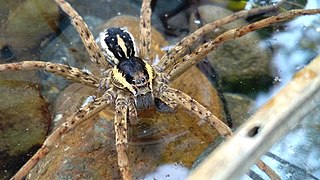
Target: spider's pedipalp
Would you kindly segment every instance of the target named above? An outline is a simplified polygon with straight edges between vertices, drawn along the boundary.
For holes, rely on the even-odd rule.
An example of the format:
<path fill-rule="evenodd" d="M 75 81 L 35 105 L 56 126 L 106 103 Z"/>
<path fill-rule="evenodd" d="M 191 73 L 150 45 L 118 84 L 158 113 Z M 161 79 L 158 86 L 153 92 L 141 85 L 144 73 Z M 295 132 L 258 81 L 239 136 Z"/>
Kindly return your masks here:
<path fill-rule="evenodd" d="M 157 111 L 163 113 L 174 113 L 176 109 L 177 103 L 171 99 L 167 99 L 167 101 L 165 102 L 169 103 L 170 101 L 170 104 L 168 105 L 158 98 L 154 98 L 154 103 Z"/>
<path fill-rule="evenodd" d="M 131 101 L 130 101 L 128 105 L 128 118 L 130 122 L 130 124 L 137 124 L 138 120 L 138 119 L 137 115 L 138 117 L 137 109 L 135 105 L 135 102 Z"/>
<path fill-rule="evenodd" d="M 116 100 L 115 115 L 114 125 L 115 129 L 116 145 L 117 154 L 118 158 L 118 165 L 123 179 L 129 180 L 132 179 L 130 165 L 127 152 L 127 148 L 128 144 L 127 145 L 128 137 L 127 133 L 128 131 L 128 106 L 129 102 L 126 100 L 124 95 L 120 94 L 119 94 Z"/>
<path fill-rule="evenodd" d="M 23 61 L 23 62 L 4 64 L 0 64 L 0 72 L 5 71 L 17 71 L 21 70 L 25 71 L 36 70 L 43 70 L 63 77 L 69 80 L 93 87 L 98 87 L 99 85 L 99 80 L 95 76 L 91 74 L 76 68 L 72 67 L 68 65 L 59 64 L 55 64 L 50 62 L 36 61 Z"/>
<path fill-rule="evenodd" d="M 23 179 L 33 167 L 37 164 L 39 160 L 48 154 L 48 153 L 54 145 L 58 142 L 62 135 L 63 135 L 78 125 L 94 115 L 102 110 L 106 107 L 113 102 L 112 95 L 111 95 L 106 92 L 102 97 L 94 99 L 91 103 L 90 101 L 85 107 L 79 109 L 76 113 L 67 119 L 67 121 L 60 126 L 49 135 L 45 141 L 40 149 L 33 155 L 31 159 L 29 159 L 25 165 L 12 177 L 12 179 L 17 180 Z"/>
<path fill-rule="evenodd" d="M 91 61 L 101 66 L 102 66 L 102 68 L 106 69 L 110 66 L 109 65 L 104 56 L 100 48 L 96 43 L 94 37 L 91 32 L 87 25 L 83 20 L 79 14 L 75 11 L 69 3 L 63 0 L 55 0 L 55 1 L 61 8 L 64 12 L 68 14 L 74 27 L 75 27 L 79 34 L 82 40 L 85 47 L 91 58 Z"/>

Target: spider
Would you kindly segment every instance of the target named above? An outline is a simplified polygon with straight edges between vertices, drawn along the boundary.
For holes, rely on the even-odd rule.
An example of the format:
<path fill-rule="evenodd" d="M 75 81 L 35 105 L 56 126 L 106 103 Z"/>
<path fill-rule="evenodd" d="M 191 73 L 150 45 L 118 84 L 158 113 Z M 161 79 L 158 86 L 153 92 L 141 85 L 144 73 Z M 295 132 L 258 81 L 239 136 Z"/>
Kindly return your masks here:
<path fill-rule="evenodd" d="M 50 150 L 60 138 L 63 135 L 68 132 L 81 123 L 107 107 L 114 106 L 115 110 L 114 124 L 118 165 L 123 179 L 131 179 L 132 175 L 127 154 L 128 124 L 128 120 L 134 120 L 137 116 L 137 111 L 148 108 L 155 105 L 158 111 L 171 112 L 179 105 L 183 107 L 214 127 L 222 136 L 227 137 L 233 136 L 230 128 L 215 116 L 202 105 L 180 90 L 170 87 L 169 83 L 179 76 L 197 62 L 201 60 L 205 55 L 216 48 L 223 42 L 240 37 L 250 32 L 272 24 L 290 19 L 300 15 L 315 14 L 320 12 L 320 9 L 310 10 L 293 10 L 253 23 L 249 25 L 228 31 L 222 34 L 213 40 L 203 44 L 193 51 L 189 52 L 189 46 L 197 41 L 197 38 L 215 29 L 236 19 L 277 9 L 279 5 L 274 5 L 246 11 L 241 11 L 218 21 L 210 23 L 201 28 L 188 36 L 176 45 L 166 54 L 161 59 L 157 65 L 152 65 L 150 58 L 149 60 L 151 41 L 151 24 L 150 20 L 151 12 L 150 6 L 151 0 L 143 0 L 141 9 L 140 28 L 140 43 L 138 49 L 132 36 L 125 28 L 117 27 L 107 29 L 100 34 L 100 38 L 101 48 L 97 45 L 91 32 L 85 23 L 71 5 L 63 0 L 55 0 L 56 3 L 70 16 L 72 23 L 79 33 L 92 62 L 96 63 L 102 70 L 101 77 L 88 73 L 67 65 L 38 61 L 23 61 L 18 63 L 0 64 L 0 71 L 34 70 L 39 69 L 61 76 L 72 81 L 96 88 L 103 92 L 102 96 L 95 98 L 68 118 L 66 122 L 64 123 L 48 136 L 42 146 L 37 152 L 19 171 L 12 179 L 22 179 L 35 165 L 42 158 L 48 154 Z M 257 162 L 259 167 L 263 166 L 261 161 Z"/>

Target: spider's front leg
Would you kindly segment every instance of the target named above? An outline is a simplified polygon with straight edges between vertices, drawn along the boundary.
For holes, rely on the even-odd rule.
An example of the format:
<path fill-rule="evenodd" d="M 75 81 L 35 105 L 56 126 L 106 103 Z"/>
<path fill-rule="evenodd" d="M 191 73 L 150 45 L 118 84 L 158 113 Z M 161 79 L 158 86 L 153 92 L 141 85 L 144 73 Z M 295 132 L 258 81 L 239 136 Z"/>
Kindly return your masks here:
<path fill-rule="evenodd" d="M 132 176 L 130 167 L 130 163 L 128 157 L 127 148 L 128 150 L 127 142 L 128 144 L 128 117 L 133 116 L 131 115 L 136 115 L 136 112 L 132 102 L 125 98 L 125 96 L 121 94 L 119 94 L 116 100 L 115 115 L 115 120 L 114 124 L 115 130 L 116 136 L 115 134 L 116 140 L 116 147 L 118 158 L 118 165 L 123 179 L 128 180 L 132 179 Z"/>
<path fill-rule="evenodd" d="M 79 34 L 83 42 L 85 47 L 91 58 L 91 61 L 97 64 L 102 68 L 108 69 L 109 65 L 108 60 L 107 62 L 100 48 L 95 41 L 94 37 L 92 33 L 85 22 L 83 20 L 79 14 L 75 11 L 69 3 L 63 0 L 55 0 L 56 3 L 60 6 L 62 10 L 70 16 L 72 24 L 75 27 Z"/>
<path fill-rule="evenodd" d="M 14 180 L 20 180 L 24 178 L 29 172 L 38 162 L 41 159 L 46 156 L 49 152 L 54 146 L 58 142 L 62 135 L 68 132 L 78 125 L 91 117 L 102 110 L 108 105 L 113 102 L 113 96 L 107 92 L 102 96 L 102 97 L 94 99 L 95 100 L 91 102 L 82 108 L 81 108 L 72 116 L 67 119 L 67 121 L 60 126 L 50 135 L 47 138 L 40 149 L 33 156 L 11 179 Z"/>

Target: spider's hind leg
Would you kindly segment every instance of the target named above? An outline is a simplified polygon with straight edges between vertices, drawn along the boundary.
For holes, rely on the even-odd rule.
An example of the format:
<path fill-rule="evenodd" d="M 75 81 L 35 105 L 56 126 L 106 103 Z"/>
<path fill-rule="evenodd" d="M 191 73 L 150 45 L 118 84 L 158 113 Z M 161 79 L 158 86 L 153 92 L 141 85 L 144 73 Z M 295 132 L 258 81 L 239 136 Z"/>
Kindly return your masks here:
<path fill-rule="evenodd" d="M 141 57 L 147 60 L 151 60 L 149 58 L 151 50 L 151 9 L 150 4 L 151 6 L 151 0 L 143 0 L 141 9 L 140 22 L 140 48 L 139 46 L 140 52 L 140 57 Z"/>
<path fill-rule="evenodd" d="M 186 55 L 179 61 L 175 62 L 175 63 L 168 73 L 168 79 L 171 81 L 175 79 L 192 66 L 201 60 L 209 53 L 220 46 L 223 43 L 243 36 L 253 31 L 278 23 L 287 21 L 292 19 L 298 16 L 305 15 L 311 15 L 320 13 L 320 9 L 298 9 L 296 10 L 292 10 L 281 13 L 275 16 L 270 17 L 253 23 L 242 27 L 229 30 L 220 35 L 213 40 L 205 43 L 200 46 L 195 50 L 193 52 Z"/>

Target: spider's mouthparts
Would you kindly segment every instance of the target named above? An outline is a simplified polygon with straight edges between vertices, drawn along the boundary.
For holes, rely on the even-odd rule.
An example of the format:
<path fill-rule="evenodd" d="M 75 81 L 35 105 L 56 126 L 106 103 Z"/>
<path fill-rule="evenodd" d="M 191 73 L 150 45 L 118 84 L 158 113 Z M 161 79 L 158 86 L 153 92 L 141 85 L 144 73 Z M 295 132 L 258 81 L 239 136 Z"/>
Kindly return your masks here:
<path fill-rule="evenodd" d="M 154 106 L 154 98 L 152 92 L 146 92 L 148 93 L 136 95 L 135 98 L 135 102 L 137 110 L 147 109 L 153 106 Z"/>

